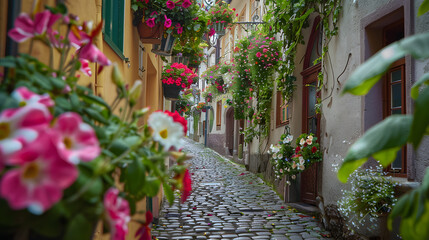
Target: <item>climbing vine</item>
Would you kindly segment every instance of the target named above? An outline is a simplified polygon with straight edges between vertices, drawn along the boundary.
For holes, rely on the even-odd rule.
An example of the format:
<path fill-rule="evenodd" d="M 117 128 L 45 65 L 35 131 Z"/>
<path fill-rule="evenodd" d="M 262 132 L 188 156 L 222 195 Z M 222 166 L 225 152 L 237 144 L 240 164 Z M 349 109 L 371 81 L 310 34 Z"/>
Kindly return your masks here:
<path fill-rule="evenodd" d="M 295 61 L 297 46 L 305 43 L 302 31 L 309 26 L 309 17 L 311 13 L 317 13 L 321 18 L 321 22 L 325 39 L 322 54 L 322 56 L 315 61 L 321 61 L 325 56 L 328 51 L 328 44 L 331 38 L 338 34 L 338 20 L 342 7 L 341 0 L 267 0 L 268 7 L 268 11 L 264 18 L 267 23 L 264 27 L 264 32 L 271 32 L 279 34 L 283 40 L 284 56 L 283 63 L 279 69 L 279 76 L 276 81 L 278 90 L 281 91 L 283 96 L 288 100 L 292 97 L 294 86 L 295 77 L 292 76 L 295 69 Z M 318 76 L 319 82 L 319 91 L 323 85 L 323 72 Z"/>

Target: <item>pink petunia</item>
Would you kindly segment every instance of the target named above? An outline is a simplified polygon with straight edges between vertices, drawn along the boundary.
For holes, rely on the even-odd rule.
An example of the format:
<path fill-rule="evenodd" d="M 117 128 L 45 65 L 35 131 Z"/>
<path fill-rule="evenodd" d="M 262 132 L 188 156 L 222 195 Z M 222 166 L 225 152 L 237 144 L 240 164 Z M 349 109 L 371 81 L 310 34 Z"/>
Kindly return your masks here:
<path fill-rule="evenodd" d="M 110 188 L 106 193 L 104 197 L 104 206 L 107 213 L 107 216 L 110 223 L 111 233 L 111 239 L 116 240 L 124 240 L 128 232 L 128 223 L 130 220 L 130 212 L 129 203 L 123 198 L 119 196 L 119 190 L 114 188 Z"/>
<path fill-rule="evenodd" d="M 48 10 L 35 14 L 34 21 L 28 14 L 24 13 L 20 14 L 20 15 L 15 21 L 14 25 L 15 27 L 8 32 L 9 37 L 18 42 L 22 42 L 34 36 L 43 34 L 47 30 L 52 27 L 53 24 L 60 18 L 61 18 L 61 14 L 53 14 Z"/>
<path fill-rule="evenodd" d="M 146 22 L 147 26 L 151 28 L 155 27 L 156 23 L 155 25 L 155 18 L 148 18 Z"/>
<path fill-rule="evenodd" d="M 171 10 L 174 9 L 175 5 L 175 3 L 173 1 L 169 0 L 166 2 L 166 4 L 167 8 Z"/>
<path fill-rule="evenodd" d="M 164 15 L 165 19 L 164 25 L 166 28 L 170 28 L 172 24 L 172 20 L 166 17 L 168 16 Z"/>
<path fill-rule="evenodd" d="M 63 160 L 59 154 L 53 142 L 49 131 L 46 131 L 36 139 L 36 144 L 30 145 L 13 155 L 9 163 L 18 167 L 7 171 L 1 180 L 0 187 L 0 195 L 9 202 L 10 207 L 16 210 L 26 208 L 34 214 L 40 214 L 50 208 L 62 198 L 62 191 L 73 183 L 78 176 L 78 172 L 75 166 Z"/>
<path fill-rule="evenodd" d="M 31 105 L 36 103 L 41 104 L 47 107 L 51 107 L 55 104 L 54 102 L 47 93 L 42 95 L 39 95 L 29 90 L 25 87 L 19 87 L 13 91 L 11 95 L 14 99 L 18 101 L 20 106 L 22 106 Z"/>
<path fill-rule="evenodd" d="M 0 113 L 0 162 L 5 163 L 8 156 L 22 149 L 27 144 L 35 140 L 38 136 L 40 131 L 48 127 L 48 125 L 52 117 L 48 109 L 43 105 L 38 103 L 15 109 L 7 109 Z"/>
<path fill-rule="evenodd" d="M 216 32 L 215 32 L 214 28 L 211 28 L 208 34 L 209 36 L 213 36 Z"/>
<path fill-rule="evenodd" d="M 191 6 L 192 4 L 190 0 L 184 0 L 182 4 L 183 9 L 184 8 L 187 8 Z"/>
<path fill-rule="evenodd" d="M 262 55 L 260 52 L 257 52 L 256 55 L 256 57 L 260 58 Z"/>
<path fill-rule="evenodd" d="M 80 63 L 81 61 L 81 66 L 80 71 L 84 73 L 84 74 L 88 76 L 92 76 L 92 72 L 90 67 L 89 66 L 89 62 L 87 60 L 83 59 L 79 59 Z"/>
<path fill-rule="evenodd" d="M 71 112 L 67 112 L 69 113 L 64 113 L 59 116 L 53 129 L 57 131 L 55 136 L 58 149 L 63 158 L 72 163 L 75 164 L 79 163 L 81 161 L 90 161 L 97 157 L 100 153 L 100 149 L 98 141 L 94 131 L 91 126 L 83 122 L 81 118 L 78 114 Z"/>

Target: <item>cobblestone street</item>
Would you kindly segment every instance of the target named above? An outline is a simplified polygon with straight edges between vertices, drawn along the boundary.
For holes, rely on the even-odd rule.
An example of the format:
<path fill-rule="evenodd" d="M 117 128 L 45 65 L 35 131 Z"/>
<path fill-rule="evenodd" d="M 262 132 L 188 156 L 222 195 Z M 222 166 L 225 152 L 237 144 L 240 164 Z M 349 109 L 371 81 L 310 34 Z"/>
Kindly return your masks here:
<path fill-rule="evenodd" d="M 280 239 L 291 239 L 295 240 L 302 239 L 328 239 L 329 233 L 320 228 L 320 224 L 313 217 L 290 208 L 279 198 L 277 194 L 258 177 L 254 174 L 246 171 L 242 166 L 229 162 L 211 150 L 186 138 L 185 151 L 193 155 L 193 159 L 189 160 L 193 191 L 191 195 L 184 204 L 179 204 L 178 198 L 172 207 L 165 201 L 160 215 L 159 224 L 155 226 L 152 235 L 160 239 Z"/>

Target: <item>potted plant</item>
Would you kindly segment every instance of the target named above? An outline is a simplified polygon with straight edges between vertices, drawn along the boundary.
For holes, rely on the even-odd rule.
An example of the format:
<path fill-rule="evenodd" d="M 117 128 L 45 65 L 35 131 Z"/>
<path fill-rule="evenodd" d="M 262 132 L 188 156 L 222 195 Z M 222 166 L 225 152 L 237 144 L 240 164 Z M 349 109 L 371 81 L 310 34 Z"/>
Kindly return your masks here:
<path fill-rule="evenodd" d="M 389 239 L 386 224 L 387 216 L 391 211 L 397 200 L 395 193 L 395 189 L 399 184 L 391 179 L 392 177 L 386 175 L 381 166 L 377 166 L 376 168 L 362 169 L 358 169 L 350 175 L 349 182 L 351 185 L 351 190 L 343 190 L 343 195 L 339 202 L 339 210 L 347 220 L 349 228 L 358 233 L 367 237 L 377 236 L 383 239 Z"/>
<path fill-rule="evenodd" d="M 205 107 L 207 104 L 205 102 L 201 102 L 197 104 L 196 109 L 196 110 L 204 112 L 206 112 L 206 108 Z"/>
<path fill-rule="evenodd" d="M 0 239 L 91 239 L 98 223 L 106 220 L 105 231 L 109 231 L 112 239 L 126 239 L 129 221 L 134 221 L 142 226 L 139 234 L 150 235 L 151 212 L 146 212 L 146 221 L 142 222 L 132 216 L 142 210 L 137 203 L 148 197 L 156 196 L 162 187 L 169 202 L 174 203 L 174 189 L 182 189 L 182 203 L 190 194 L 190 176 L 184 164 L 185 156 L 177 152 L 181 147 L 179 143 L 187 129 L 186 120 L 177 114 L 166 111 L 153 113 L 148 117 L 147 125 L 139 125 L 139 120 L 147 114 L 148 109 L 138 110 L 134 108 L 141 94 L 142 84 L 139 80 L 128 90 L 117 66 L 113 67 L 111 78 L 118 94 L 111 105 L 93 93 L 91 88 L 80 85 L 77 71 L 92 75 L 87 62 L 95 62 L 104 68 L 112 64 L 94 44 L 94 39 L 101 32 L 102 22 L 90 31 L 87 23 L 79 23 L 76 16 L 68 13 L 65 5 L 59 5 L 34 14 L 34 18 L 24 12 L 15 21 L 15 27 L 9 31 L 9 37 L 19 42 L 28 40 L 41 42 L 48 51 L 57 51 L 61 60 L 57 66 L 51 58 L 48 64 L 24 53 L 17 57 L 8 56 L 0 61 L 1 67 L 7 67 L 9 74 L 1 77 L 0 92 L 0 213 Z M 164 162 L 169 155 L 177 159 L 177 164 L 167 169 Z M 121 115 L 114 114 L 119 105 L 122 109 Z M 167 138 L 162 137 L 167 128 L 170 133 Z M 47 20 L 35 24 L 38 18 Z M 28 27 L 21 30 L 24 23 Z M 66 37 L 62 33 L 70 33 Z"/>
<path fill-rule="evenodd" d="M 193 24 L 198 15 L 200 8 L 196 3 L 189 0 L 177 1 L 176 2 L 169 0 L 154 0 L 146 1 L 132 0 L 132 4 L 131 6 L 134 12 L 134 18 L 133 23 L 137 25 L 139 29 L 139 32 L 143 41 L 145 41 L 145 37 L 144 34 L 148 32 L 153 33 L 161 32 L 158 40 L 151 51 L 160 55 L 167 56 L 171 56 L 171 51 L 177 38 L 185 34 L 189 31 L 194 31 L 199 29 L 188 29 L 188 26 Z"/>
<path fill-rule="evenodd" d="M 174 64 L 169 64 L 163 68 L 162 77 L 162 82 L 164 94 L 165 98 L 173 100 L 178 99 L 180 91 L 184 89 L 189 88 L 192 83 L 196 80 L 197 76 L 193 71 L 183 64 L 177 63 L 172 63 Z"/>
<path fill-rule="evenodd" d="M 222 36 L 225 35 L 225 29 L 232 24 L 234 20 L 234 16 L 235 8 L 230 9 L 229 5 L 224 2 L 219 2 L 221 3 L 217 4 L 211 8 L 210 7 L 209 14 L 210 17 L 209 26 L 213 29 L 209 35 L 213 35 L 214 33 L 212 32 L 216 32 L 217 34 Z"/>

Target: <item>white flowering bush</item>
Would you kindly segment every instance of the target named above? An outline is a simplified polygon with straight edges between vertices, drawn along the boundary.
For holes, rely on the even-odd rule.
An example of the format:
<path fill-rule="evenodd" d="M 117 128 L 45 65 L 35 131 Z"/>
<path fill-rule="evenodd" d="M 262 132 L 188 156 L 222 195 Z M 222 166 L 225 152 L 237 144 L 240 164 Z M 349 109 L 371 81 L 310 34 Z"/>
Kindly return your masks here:
<path fill-rule="evenodd" d="M 377 218 L 389 214 L 397 201 L 395 194 L 395 187 L 399 185 L 398 183 L 392 180 L 391 176 L 386 176 L 387 173 L 383 172 L 382 166 L 379 166 L 375 169 L 360 169 L 355 171 L 350 177 L 351 190 L 343 190 L 343 195 L 339 202 L 339 210 L 348 221 L 349 226 L 352 230 L 356 230 L 366 226 L 371 230 L 378 229 Z M 369 220 L 369 224 L 365 222 Z"/>

